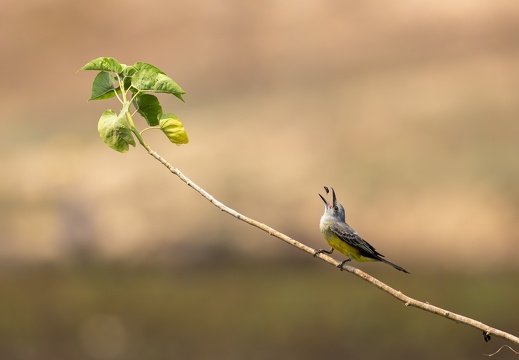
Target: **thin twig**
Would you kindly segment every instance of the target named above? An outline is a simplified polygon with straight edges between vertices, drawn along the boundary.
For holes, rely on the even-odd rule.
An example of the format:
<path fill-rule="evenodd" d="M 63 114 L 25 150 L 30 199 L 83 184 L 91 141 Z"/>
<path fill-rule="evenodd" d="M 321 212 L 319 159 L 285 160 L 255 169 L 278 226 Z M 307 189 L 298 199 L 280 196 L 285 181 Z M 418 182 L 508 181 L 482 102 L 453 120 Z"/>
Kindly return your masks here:
<path fill-rule="evenodd" d="M 489 339 L 491 335 L 502 338 L 511 342 L 519 345 L 519 337 L 494 328 L 475 320 L 411 298 L 385 284 L 377 279 L 358 269 L 348 265 L 344 265 L 343 269 L 359 277 L 399 300 L 407 306 L 415 307 L 446 318 L 456 322 L 476 328 L 483 331 L 485 340 Z M 149 154 L 161 163 L 184 182 L 196 191 L 219 209 L 251 225 L 256 227 L 281 240 L 295 247 L 314 256 L 316 250 L 295 240 L 280 232 L 262 223 L 248 217 L 223 204 L 187 177 L 179 170 L 171 165 L 157 153 L 145 145 L 145 147 Z M 316 256 L 334 266 L 338 266 L 340 262 L 325 254 L 322 253 Z"/>
<path fill-rule="evenodd" d="M 500 352 L 503 348 L 504 347 L 508 348 L 511 351 L 517 355 L 519 355 L 519 352 L 516 351 L 509 346 L 507 345 L 502 345 L 497 351 L 491 354 L 483 354 L 486 356 L 490 357 L 495 355 Z"/>

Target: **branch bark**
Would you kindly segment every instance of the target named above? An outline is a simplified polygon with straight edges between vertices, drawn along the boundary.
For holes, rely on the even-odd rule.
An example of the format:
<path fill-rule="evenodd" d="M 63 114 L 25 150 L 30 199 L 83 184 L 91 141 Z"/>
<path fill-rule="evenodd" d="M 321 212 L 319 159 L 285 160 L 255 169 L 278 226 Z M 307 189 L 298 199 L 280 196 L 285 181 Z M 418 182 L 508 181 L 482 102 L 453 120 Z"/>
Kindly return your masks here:
<path fill-rule="evenodd" d="M 430 304 L 426 302 L 419 301 L 407 296 L 366 273 L 349 265 L 344 265 L 343 270 L 353 274 L 399 300 L 407 306 L 415 307 L 437 315 L 442 316 L 455 322 L 467 325 L 477 329 L 481 330 L 486 341 L 492 336 L 499 337 L 519 345 L 519 337 L 489 326 L 481 322 L 446 310 Z M 150 155 L 161 163 L 172 173 L 222 211 L 246 223 L 256 227 L 281 240 L 313 256 L 316 250 L 291 238 L 284 234 L 262 223 L 248 217 L 236 211 L 217 200 L 210 194 L 187 177 L 178 169 L 174 167 L 146 144 L 142 144 Z M 316 256 L 337 268 L 340 262 L 325 254 L 322 253 Z"/>

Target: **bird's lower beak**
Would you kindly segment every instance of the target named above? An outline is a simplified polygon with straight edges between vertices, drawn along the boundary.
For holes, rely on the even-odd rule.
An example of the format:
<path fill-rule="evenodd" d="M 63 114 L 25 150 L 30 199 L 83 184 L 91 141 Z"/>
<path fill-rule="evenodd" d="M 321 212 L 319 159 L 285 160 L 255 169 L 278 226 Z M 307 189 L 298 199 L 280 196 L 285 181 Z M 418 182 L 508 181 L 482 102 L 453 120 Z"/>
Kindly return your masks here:
<path fill-rule="evenodd" d="M 319 195 L 321 199 L 322 199 L 325 204 L 325 205 L 328 209 L 330 206 L 326 199 L 320 194 Z"/>

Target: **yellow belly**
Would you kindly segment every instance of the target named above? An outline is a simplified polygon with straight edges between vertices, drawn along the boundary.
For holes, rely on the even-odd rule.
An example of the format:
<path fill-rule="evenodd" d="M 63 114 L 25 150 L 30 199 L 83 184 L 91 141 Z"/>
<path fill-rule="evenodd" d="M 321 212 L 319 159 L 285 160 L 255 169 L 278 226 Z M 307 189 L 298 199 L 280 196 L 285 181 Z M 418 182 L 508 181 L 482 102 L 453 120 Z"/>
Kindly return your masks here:
<path fill-rule="evenodd" d="M 324 238 L 327 242 L 333 249 L 337 250 L 348 257 L 354 260 L 361 262 L 373 261 L 377 261 L 376 259 L 363 256 L 360 251 L 356 248 L 348 244 L 344 241 L 339 238 L 331 231 L 323 231 L 322 233 Z"/>

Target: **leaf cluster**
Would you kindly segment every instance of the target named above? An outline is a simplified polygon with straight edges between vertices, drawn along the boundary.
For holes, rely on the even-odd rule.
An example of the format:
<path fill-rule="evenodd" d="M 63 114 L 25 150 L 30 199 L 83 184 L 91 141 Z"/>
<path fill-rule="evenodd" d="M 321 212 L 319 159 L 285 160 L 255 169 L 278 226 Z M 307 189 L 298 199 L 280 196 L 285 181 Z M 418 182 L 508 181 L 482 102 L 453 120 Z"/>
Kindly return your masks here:
<path fill-rule="evenodd" d="M 119 114 L 110 109 L 104 111 L 98 123 L 98 131 L 102 139 L 107 145 L 115 150 L 123 153 L 129 151 L 129 145 L 136 146 L 134 135 L 142 145 L 146 146 L 142 138 L 142 133 L 147 130 L 155 128 L 161 130 L 168 138 L 172 142 L 178 145 L 188 143 L 188 138 L 183 125 L 177 117 L 171 113 L 164 114 L 159 99 L 151 93 L 163 93 L 173 95 L 184 102 L 182 95 L 187 93 L 161 70 L 153 65 L 143 62 L 138 62 L 131 66 L 123 64 L 111 57 L 100 57 L 91 61 L 80 69 L 100 71 L 93 81 L 90 100 L 103 100 L 116 97 L 121 103 L 121 108 Z M 134 125 L 133 117 L 138 112 L 146 121 L 149 127 L 139 132 Z"/>

